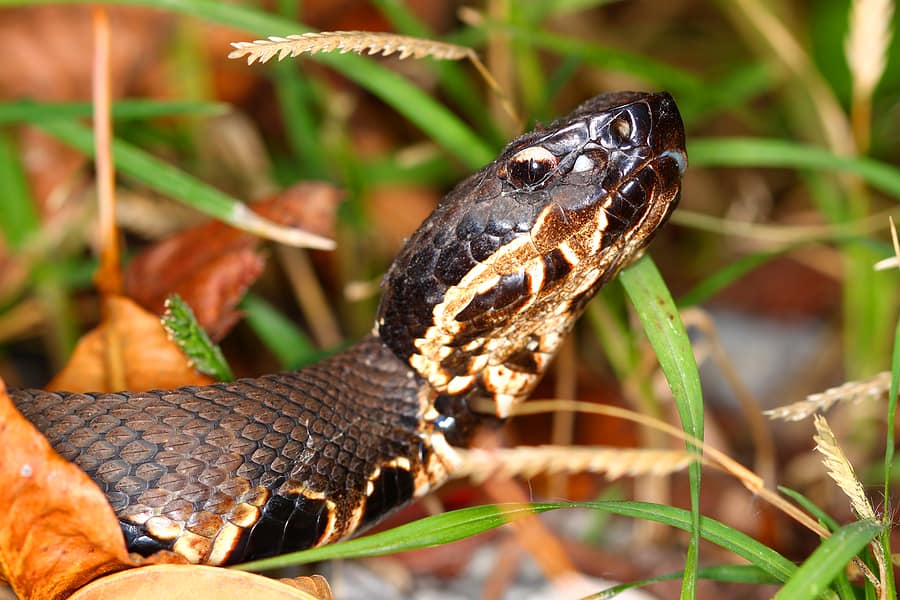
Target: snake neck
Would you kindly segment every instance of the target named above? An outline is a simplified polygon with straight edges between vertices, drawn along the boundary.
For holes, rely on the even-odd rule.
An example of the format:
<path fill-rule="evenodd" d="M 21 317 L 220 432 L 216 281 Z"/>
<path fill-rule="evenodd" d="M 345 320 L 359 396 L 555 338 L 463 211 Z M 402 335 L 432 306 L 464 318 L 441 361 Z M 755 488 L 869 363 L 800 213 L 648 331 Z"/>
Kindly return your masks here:
<path fill-rule="evenodd" d="M 482 428 L 499 426 L 503 421 L 492 414 L 475 411 L 472 407 L 480 397 L 477 389 L 461 394 L 451 394 L 438 392 L 432 385 L 387 345 L 376 330 L 346 351 L 360 358 L 365 368 L 376 370 L 379 374 L 393 373 L 399 384 L 402 380 L 406 389 L 414 389 L 421 417 L 427 429 L 442 435 L 446 442 L 455 447 L 468 447 L 477 431 Z M 410 386 L 409 381 L 415 382 Z"/>

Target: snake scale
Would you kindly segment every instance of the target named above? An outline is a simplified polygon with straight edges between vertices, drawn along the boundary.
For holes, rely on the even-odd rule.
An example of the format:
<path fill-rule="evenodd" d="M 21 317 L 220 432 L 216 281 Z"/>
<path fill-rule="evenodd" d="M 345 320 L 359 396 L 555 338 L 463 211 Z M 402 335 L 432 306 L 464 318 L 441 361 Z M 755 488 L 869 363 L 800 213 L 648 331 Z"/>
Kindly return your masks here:
<path fill-rule="evenodd" d="M 325 544 L 360 531 L 443 483 L 459 459 L 453 447 L 465 446 L 478 426 L 505 417 L 534 389 L 564 337 L 596 291 L 639 254 L 676 206 L 686 162 L 683 126 L 674 100 L 666 93 L 619 92 L 592 98 L 566 117 L 512 140 L 497 158 L 451 191 L 407 242 L 384 278 L 382 298 L 373 332 L 351 348 L 302 370 L 198 387 L 131 393 L 61 393 L 18 389 L 11 394 L 16 405 L 62 456 L 80 466 L 102 489 L 117 514 L 129 549 L 146 555 L 161 549 L 174 550 L 194 563 L 227 564 Z M 495 408 L 489 415 L 474 408 L 487 401 Z"/>

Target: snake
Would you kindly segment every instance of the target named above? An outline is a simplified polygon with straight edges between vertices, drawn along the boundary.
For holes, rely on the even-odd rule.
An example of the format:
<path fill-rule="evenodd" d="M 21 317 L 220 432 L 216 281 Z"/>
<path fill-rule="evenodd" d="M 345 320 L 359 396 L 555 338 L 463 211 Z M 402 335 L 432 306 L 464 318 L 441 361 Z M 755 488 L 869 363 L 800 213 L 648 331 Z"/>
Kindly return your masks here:
<path fill-rule="evenodd" d="M 403 506 L 441 486 L 461 463 L 460 453 L 479 428 L 502 423 L 535 388 L 562 342 L 597 290 L 638 257 L 678 204 L 687 158 L 683 123 L 675 102 L 668 93 L 616 92 L 594 96 L 563 118 L 513 139 L 494 160 L 453 188 L 407 241 L 382 280 L 383 292 L 372 332 L 354 345 L 304 369 L 200 386 L 138 392 L 82 393 L 16 389 L 10 394 L 19 411 L 45 436 L 59 455 L 81 467 L 105 494 L 118 519 L 129 551 L 145 555 L 168 549 L 195 563 L 226 565 L 318 546 L 364 531 Z"/>

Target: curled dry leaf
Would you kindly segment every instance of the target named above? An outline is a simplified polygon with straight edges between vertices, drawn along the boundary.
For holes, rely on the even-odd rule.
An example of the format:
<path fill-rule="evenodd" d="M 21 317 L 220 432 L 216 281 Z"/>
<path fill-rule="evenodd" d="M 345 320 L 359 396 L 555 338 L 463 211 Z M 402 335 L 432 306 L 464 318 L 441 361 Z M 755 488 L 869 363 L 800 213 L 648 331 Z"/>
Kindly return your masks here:
<path fill-rule="evenodd" d="M 118 522 L 104 495 L 84 472 L 55 453 L 46 440 L 15 408 L 0 381 L 0 478 L 5 483 L 0 488 L 0 569 L 20 598 L 52 599 L 65 597 L 95 578 L 133 566 L 126 550 Z"/>
<path fill-rule="evenodd" d="M 222 338 L 239 316 L 235 306 L 262 271 L 265 259 L 257 249 L 261 241 L 256 237 L 218 222 L 213 222 L 188 229 L 144 251 L 129 264 L 124 276 L 126 293 L 149 310 L 162 314 L 165 298 L 171 293 L 177 293 L 191 306 L 199 323 L 215 341 Z M 333 233 L 335 212 L 342 193 L 327 183 L 306 182 L 291 187 L 252 206 L 256 213 L 282 225 L 300 227 L 318 235 L 329 236 Z"/>
<path fill-rule="evenodd" d="M 81 338 L 69 362 L 46 388 L 52 390 L 108 392 L 124 390 L 138 391 L 212 383 L 211 379 L 196 372 L 178 347 L 169 339 L 157 316 L 149 313 L 127 298 L 116 296 L 104 297 L 104 317 L 99 326 Z"/>
<path fill-rule="evenodd" d="M 72 595 L 71 600 L 105 600 L 111 598 L 128 598 L 132 600 L 160 600 L 160 591 L 164 589 L 164 597 L 169 600 L 195 600 L 199 598 L 215 598 L 219 600 L 245 600 L 249 598 L 264 598 L 268 600 L 330 600 L 330 589 L 325 585 L 328 595 L 318 595 L 298 589 L 291 585 L 250 573 L 206 566 L 192 565 L 158 565 L 117 573 L 94 582 Z"/>

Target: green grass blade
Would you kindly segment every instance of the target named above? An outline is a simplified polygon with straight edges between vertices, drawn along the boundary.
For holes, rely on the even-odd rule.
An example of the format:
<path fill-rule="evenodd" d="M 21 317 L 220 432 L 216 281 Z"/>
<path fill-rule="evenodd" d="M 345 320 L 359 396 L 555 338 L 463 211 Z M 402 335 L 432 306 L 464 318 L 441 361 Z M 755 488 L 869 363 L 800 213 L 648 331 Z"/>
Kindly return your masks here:
<path fill-rule="evenodd" d="M 898 387 L 900 383 L 900 320 L 898 320 L 895 329 L 892 358 L 891 381 L 888 399 L 885 441 L 886 445 L 885 456 L 884 477 L 885 485 L 884 490 L 885 504 L 883 514 L 891 516 L 895 513 L 891 502 L 890 485 L 893 477 L 892 467 L 895 456 L 895 427 L 897 407 Z M 896 597 L 896 584 L 893 569 L 888 568 L 885 584 L 886 597 Z M 892 557 L 891 542 L 891 529 L 886 527 L 881 537 L 881 543 L 885 556 Z"/>
<path fill-rule="evenodd" d="M 688 130 L 694 124 L 709 122 L 716 113 L 727 111 L 737 113 L 742 120 L 752 122 L 760 117 L 747 109 L 748 102 L 769 92 L 778 85 L 779 79 L 775 71 L 769 63 L 761 62 L 735 67 L 718 79 L 707 84 L 707 88 L 716 91 L 711 94 L 697 92 L 678 95 L 679 110 Z"/>
<path fill-rule="evenodd" d="M 453 542 L 497 527 L 523 517 L 561 508 L 577 507 L 570 503 L 544 503 L 522 504 L 507 504 L 472 507 L 432 516 L 376 534 L 300 552 L 238 565 L 236 569 L 257 571 L 338 558 L 359 558 L 434 546 Z"/>
<path fill-rule="evenodd" d="M 318 60 L 336 69 L 384 101 L 470 168 L 479 168 L 494 159 L 495 151 L 474 134 L 463 122 L 436 101 L 394 72 L 374 64 L 368 59 L 349 54 L 340 56 L 316 55 Z"/>
<path fill-rule="evenodd" d="M 710 90 L 701 79 L 686 71 L 649 59 L 644 56 L 630 53 L 599 45 L 586 40 L 535 29 L 502 24 L 486 20 L 484 25 L 509 34 L 514 38 L 551 51 L 564 57 L 579 57 L 587 63 L 600 67 L 605 71 L 615 71 L 628 73 L 629 77 L 636 77 L 671 91 L 676 95 L 690 95 L 699 93 L 704 89 L 710 95 Z"/>
<path fill-rule="evenodd" d="M 484 85 L 476 85 L 466 72 L 462 63 L 451 61 L 434 61 L 432 65 L 441 85 L 451 102 L 462 110 L 469 119 L 485 132 L 489 132 L 501 145 L 505 140 L 499 137 L 489 111 L 485 110 Z M 394 30 L 402 34 L 421 38 L 438 39 L 432 31 L 410 10 L 407 2 L 400 0 L 373 0 L 373 4 L 390 22 Z"/>
<path fill-rule="evenodd" d="M 0 232 L 10 248 L 15 250 L 21 247 L 25 241 L 39 229 L 40 222 L 37 211 L 34 205 L 19 156 L 19 148 L 8 131 L 0 129 L 0 216 Z"/>
<path fill-rule="evenodd" d="M 785 495 L 791 498 L 812 515 L 830 531 L 834 531 L 840 528 L 839 523 L 805 496 L 799 492 L 783 486 L 779 486 L 778 490 Z"/>
<path fill-rule="evenodd" d="M 294 322 L 284 316 L 262 298 L 251 293 L 244 297 L 240 304 L 241 309 L 245 312 L 245 318 L 247 323 L 262 340 L 265 345 L 276 357 L 283 369 L 295 369 L 312 362 L 321 354 L 309 338 L 298 328 Z"/>
<path fill-rule="evenodd" d="M 688 142 L 688 151 L 692 167 L 734 167 L 747 166 L 814 169 L 824 171 L 843 171 L 857 174 L 874 187 L 892 196 L 900 198 L 900 169 L 888 164 L 868 158 L 838 156 L 823 148 L 798 143 L 786 140 L 765 138 L 696 138 Z"/>
<path fill-rule="evenodd" d="M 212 102 L 182 101 L 164 101 L 144 99 L 116 100 L 112 105 L 111 113 L 114 120 L 143 120 L 163 117 L 186 116 L 213 116 L 223 114 L 231 110 L 227 104 Z M 92 106 L 86 102 L 36 102 L 29 99 L 0 103 L 0 123 L 40 122 L 59 119 L 79 119 L 92 117 Z"/>
<path fill-rule="evenodd" d="M 713 274 L 708 276 L 678 299 L 678 307 L 684 307 L 695 306 L 706 301 L 716 293 L 773 258 L 787 251 L 786 249 L 776 252 L 759 252 L 741 257 Z"/>
<path fill-rule="evenodd" d="M 117 170 L 140 181 L 152 189 L 189 205 L 206 214 L 243 230 L 289 244 L 302 245 L 312 242 L 311 247 L 331 248 L 333 244 L 329 240 L 298 230 L 277 225 L 255 214 L 243 203 L 196 178 L 120 139 L 114 139 L 112 143 L 113 156 Z M 51 121 L 34 123 L 64 143 L 94 157 L 93 134 L 90 128 L 73 121 Z"/>
<path fill-rule="evenodd" d="M 713 519 L 701 516 L 699 531 L 704 539 L 736 554 L 780 581 L 787 581 L 797 569 L 796 565 L 777 552 L 745 534 Z M 660 523 L 687 531 L 691 531 L 694 519 L 693 513 L 680 508 L 653 503 L 633 501 L 604 501 L 600 502 L 579 503 L 578 506 L 607 511 L 614 514 Z"/>
<path fill-rule="evenodd" d="M 842 301 L 844 336 L 844 362 L 847 378 L 860 379 L 870 376 L 880 370 L 889 359 L 891 344 L 890 328 L 883 326 L 894 318 L 897 306 L 896 281 L 894 274 L 875 270 L 871 266 L 885 257 L 878 249 L 864 242 L 857 243 L 850 241 L 842 247 L 842 268 L 848 284 L 842 286 Z"/>
<path fill-rule="evenodd" d="M 792 600 L 813 599 L 829 587 L 830 583 L 843 571 L 848 562 L 874 538 L 883 531 L 881 524 L 868 521 L 858 521 L 841 528 L 821 544 L 775 596 L 776 600 Z"/>
<path fill-rule="evenodd" d="M 696 363 L 691 345 L 677 308 L 654 263 L 646 255 L 633 265 L 621 273 L 619 278 L 636 310 L 649 340 L 653 347 L 672 392 L 685 432 L 698 439 L 703 440 L 703 412 L 702 395 Z M 693 463 L 689 468 L 693 522 L 685 565 L 685 577 L 682 590 L 682 597 L 694 597 L 696 589 L 696 572 L 698 565 L 699 525 L 699 504 L 701 469 L 699 463 Z"/>
<path fill-rule="evenodd" d="M 841 525 L 829 515 L 802 494 L 783 486 L 779 486 L 779 491 L 792 499 L 799 505 L 811 514 L 831 532 L 838 530 Z M 852 587 L 845 572 L 840 572 L 834 581 L 834 586 L 837 591 L 840 598 L 854 598 L 852 591 Z"/>
<path fill-rule="evenodd" d="M 655 265 L 646 255 L 621 273 L 619 278 L 636 310 L 671 388 L 685 431 L 698 439 L 703 439 L 703 414 L 702 395 L 697 367 L 690 342 L 676 306 Z"/>
<path fill-rule="evenodd" d="M 298 178 L 309 179 L 327 178 L 330 174 L 327 159 L 313 112 L 314 99 L 312 86 L 301 75 L 292 63 L 279 63 L 274 66 L 274 79 L 276 95 L 284 122 L 286 136 L 294 155 Z"/>
<path fill-rule="evenodd" d="M 556 503 L 504 504 L 467 508 L 429 517 L 386 531 L 364 537 L 287 555 L 246 563 L 232 568 L 257 571 L 338 558 L 353 558 L 386 554 L 448 543 L 494 528 L 524 516 L 560 509 L 580 508 L 604 511 L 623 516 L 657 522 L 688 531 L 692 529 L 693 515 L 683 509 L 652 503 L 627 501 L 573 502 Z M 747 535 L 712 519 L 701 518 L 699 530 L 703 538 L 740 556 L 778 581 L 787 581 L 796 570 L 796 566 L 778 553 Z"/>
<path fill-rule="evenodd" d="M 477 168 L 494 159 L 494 152 L 458 118 L 436 101 L 401 76 L 369 59 L 352 54 L 312 54 L 309 59 L 325 64 L 357 83 L 389 105 L 471 168 Z M 148 6 L 170 10 L 242 29 L 258 36 L 301 34 L 312 30 L 302 23 L 265 13 L 250 7 L 211 0 L 120 0 L 113 3 Z"/>
<path fill-rule="evenodd" d="M 170 294 L 166 300 L 164 313 L 160 319 L 170 339 L 175 342 L 197 370 L 220 381 L 230 381 L 234 379 L 232 372 L 219 346 L 213 343 L 207 334 L 198 323 L 190 306 L 178 294 Z"/>
<path fill-rule="evenodd" d="M 737 583 L 763 585 L 776 585 L 780 582 L 761 569 L 753 565 L 722 565 L 700 568 L 698 572 L 698 578 L 705 580 L 710 580 L 731 583 Z M 683 577 L 684 571 L 677 571 L 662 575 L 633 582 L 623 583 L 586 597 L 581 600 L 606 600 L 611 599 L 628 590 L 643 587 L 654 583 L 678 579 Z"/>

